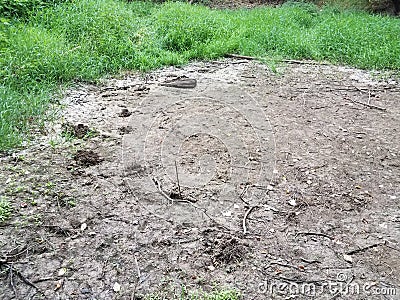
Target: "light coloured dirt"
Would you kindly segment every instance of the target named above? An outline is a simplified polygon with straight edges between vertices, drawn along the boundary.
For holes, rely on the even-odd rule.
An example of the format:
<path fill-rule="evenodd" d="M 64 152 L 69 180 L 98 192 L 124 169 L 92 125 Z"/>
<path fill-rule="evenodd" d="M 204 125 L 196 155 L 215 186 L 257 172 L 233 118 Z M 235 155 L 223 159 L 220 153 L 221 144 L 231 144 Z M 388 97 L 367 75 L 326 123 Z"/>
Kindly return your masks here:
<path fill-rule="evenodd" d="M 182 285 L 191 290 L 212 290 L 215 286 L 240 290 L 244 299 L 311 299 L 309 288 L 315 288 L 316 299 L 399 299 L 400 291 L 400 204 L 400 121 L 399 82 L 387 75 L 331 65 L 293 64 L 282 66 L 274 74 L 267 66 L 251 61 L 226 60 L 215 62 L 197 62 L 181 68 L 172 67 L 142 75 L 130 74 L 104 81 L 101 85 L 82 85 L 65 92 L 59 120 L 45 126 L 45 132 L 23 150 L 1 156 L 0 193 L 14 204 L 13 218 L 1 225 L 0 242 L 0 299 L 42 299 L 41 294 L 51 299 L 139 299 L 141 295 L 159 292 L 169 299 L 178 298 Z M 195 89 L 167 87 L 159 84 L 182 76 L 198 80 Z M 115 282 L 121 285 L 120 291 L 116 292 Z M 79 137 L 71 138 L 75 129 Z"/>

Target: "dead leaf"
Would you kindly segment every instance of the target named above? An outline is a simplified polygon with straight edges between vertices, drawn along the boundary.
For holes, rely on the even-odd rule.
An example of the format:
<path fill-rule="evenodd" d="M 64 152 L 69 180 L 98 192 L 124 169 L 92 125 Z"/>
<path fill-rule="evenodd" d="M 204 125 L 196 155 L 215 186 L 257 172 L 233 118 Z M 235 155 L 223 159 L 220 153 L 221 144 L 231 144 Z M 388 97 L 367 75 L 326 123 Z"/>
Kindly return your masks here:
<path fill-rule="evenodd" d="M 120 284 L 116 282 L 115 284 L 114 282 L 113 289 L 115 293 L 116 291 L 116 293 L 120 291 L 121 289 L 121 285 Z"/>
<path fill-rule="evenodd" d="M 57 281 L 56 285 L 54 289 L 54 291 L 56 291 L 61 288 L 63 284 L 63 280 L 61 279 L 62 280 Z"/>
<path fill-rule="evenodd" d="M 61 268 L 58 272 L 58 276 L 62 276 L 66 274 L 67 270 L 66 268 Z"/>
<path fill-rule="evenodd" d="M 80 228 L 82 232 L 83 231 L 87 229 L 87 224 L 86 223 L 82 223 Z"/>
<path fill-rule="evenodd" d="M 345 254 L 343 254 L 343 256 L 344 260 L 350 263 L 354 262 L 353 261 L 353 260 L 352 256 Z"/>

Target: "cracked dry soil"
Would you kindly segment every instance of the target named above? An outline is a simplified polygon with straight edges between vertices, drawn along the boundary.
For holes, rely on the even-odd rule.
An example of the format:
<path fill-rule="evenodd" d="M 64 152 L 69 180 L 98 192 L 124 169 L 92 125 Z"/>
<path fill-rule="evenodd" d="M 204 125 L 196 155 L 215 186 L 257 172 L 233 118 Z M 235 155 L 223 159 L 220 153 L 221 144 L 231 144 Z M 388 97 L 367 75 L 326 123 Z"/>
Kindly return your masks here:
<path fill-rule="evenodd" d="M 178 296 L 183 285 L 189 290 L 212 290 L 215 286 L 240 290 L 244 299 L 366 299 L 399 299 L 400 291 L 400 121 L 399 82 L 389 76 L 345 67 L 314 64 L 291 64 L 279 67 L 276 74 L 266 66 L 252 61 L 225 60 L 193 63 L 184 67 L 171 67 L 145 74 L 126 74 L 118 78 L 105 80 L 101 85 L 80 85 L 65 92 L 59 119 L 47 125 L 31 144 L 20 150 L 2 155 L 0 167 L 0 194 L 13 204 L 13 217 L 0 227 L 0 299 L 137 299 L 146 294 L 158 292 L 168 299 Z M 182 89 L 159 84 L 183 76 L 197 80 L 196 88 Z M 300 289 L 307 284 L 316 287 L 314 298 Z M 359 292 L 345 288 L 360 286 Z M 288 285 L 300 288 L 291 292 Z M 116 293 L 115 282 L 121 286 Z"/>

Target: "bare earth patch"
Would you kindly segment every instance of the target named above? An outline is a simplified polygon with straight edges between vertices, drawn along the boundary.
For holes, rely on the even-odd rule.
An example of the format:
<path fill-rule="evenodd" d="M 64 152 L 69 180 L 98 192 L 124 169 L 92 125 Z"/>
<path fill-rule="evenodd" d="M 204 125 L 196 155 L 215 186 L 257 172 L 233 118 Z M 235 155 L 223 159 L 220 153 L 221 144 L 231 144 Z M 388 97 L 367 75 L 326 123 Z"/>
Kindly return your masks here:
<path fill-rule="evenodd" d="M 161 293 L 168 299 L 178 296 L 183 285 L 190 290 L 212 290 L 215 286 L 240 290 L 244 299 L 310 299 L 312 295 L 319 299 L 398 299 L 400 292 L 400 122 L 399 81 L 378 74 L 344 67 L 314 64 L 290 64 L 273 73 L 265 65 L 241 60 L 194 63 L 182 68 L 168 68 L 143 75 L 129 74 L 122 78 L 106 80 L 101 86 L 83 85 L 67 92 L 62 102 L 65 107 L 59 121 L 46 127 L 46 134 L 38 137 L 38 141 L 24 150 L 0 157 L 0 193 L 13 204 L 13 218 L 0 226 L 0 299 L 70 299 L 137 299 L 149 293 Z M 170 85 L 183 79 L 196 79 L 196 86 Z M 65 137 L 66 128 L 74 134 Z"/>

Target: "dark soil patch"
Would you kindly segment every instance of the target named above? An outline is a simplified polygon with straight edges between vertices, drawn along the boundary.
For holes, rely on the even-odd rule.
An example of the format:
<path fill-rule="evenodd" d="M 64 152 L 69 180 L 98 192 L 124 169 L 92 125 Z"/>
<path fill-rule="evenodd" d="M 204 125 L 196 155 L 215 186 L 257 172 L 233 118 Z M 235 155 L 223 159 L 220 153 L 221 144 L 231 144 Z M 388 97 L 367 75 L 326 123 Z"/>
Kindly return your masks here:
<path fill-rule="evenodd" d="M 87 136 L 90 131 L 89 127 L 87 125 L 81 124 L 73 125 L 75 124 L 66 123 L 62 125 L 63 130 L 62 133 L 65 136 L 75 137 L 81 139 L 82 139 Z"/>
<path fill-rule="evenodd" d="M 79 164 L 83 166 L 89 167 L 90 166 L 96 165 L 102 162 L 103 160 L 99 155 L 99 154 L 91 150 L 78 150 L 74 155 L 73 157 L 75 161 Z"/>

